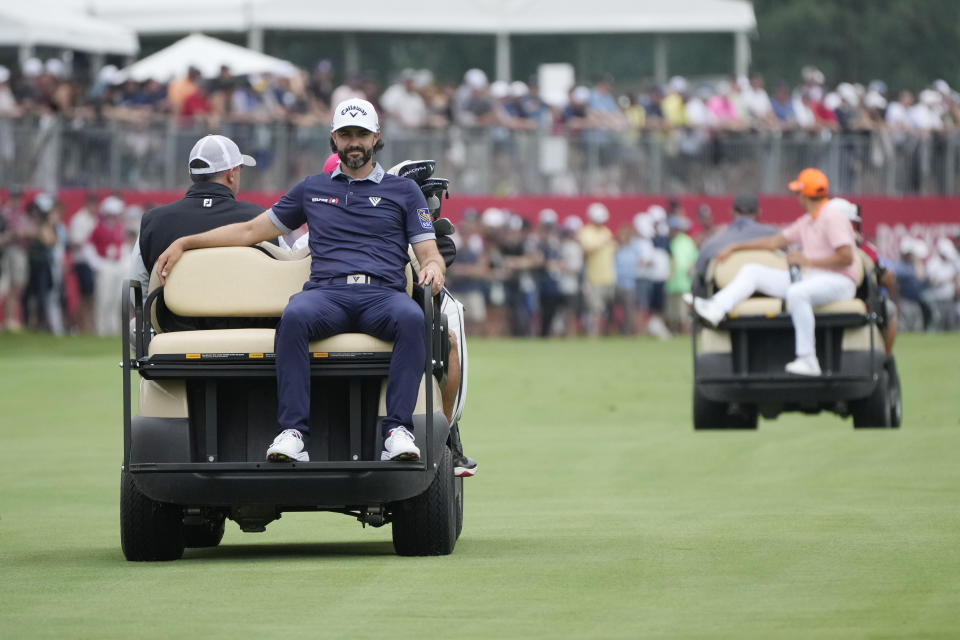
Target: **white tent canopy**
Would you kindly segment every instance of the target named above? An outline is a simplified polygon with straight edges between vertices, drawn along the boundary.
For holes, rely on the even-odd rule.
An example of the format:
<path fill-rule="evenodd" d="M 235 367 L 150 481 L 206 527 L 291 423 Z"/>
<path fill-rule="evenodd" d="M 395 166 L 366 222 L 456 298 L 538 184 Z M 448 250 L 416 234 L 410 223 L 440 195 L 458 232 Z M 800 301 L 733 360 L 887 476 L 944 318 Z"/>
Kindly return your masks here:
<path fill-rule="evenodd" d="M 119 78 L 141 81 L 151 79 L 166 82 L 173 78 L 185 75 L 190 66 L 196 67 L 204 77 L 212 78 L 217 76 L 222 65 L 228 66 L 232 74 L 237 76 L 267 73 L 289 77 L 295 73 L 296 67 L 288 61 L 200 34 L 192 34 L 157 52 L 131 65 L 120 72 Z"/>
<path fill-rule="evenodd" d="M 199 3 L 182 0 L 169 0 L 159 3 L 154 0 L 58 0 L 64 4 L 83 8 L 102 18 L 131 27 L 141 34 L 182 33 L 194 31 L 200 24 L 210 31 L 245 31 L 261 29 L 370 32 L 506 34 L 751 32 L 757 28 L 752 4 L 747 0 L 613 0 L 450 0 L 422 11 L 394 0 L 366 0 L 352 12 L 343 4 L 319 3 L 314 0 L 209 0 Z"/>
<path fill-rule="evenodd" d="M 4 3 L 0 8 L 0 46 L 13 46 L 21 48 L 31 48 L 37 46 L 47 46 L 86 52 L 114 54 L 133 56 L 139 51 L 139 43 L 135 30 L 129 27 L 95 18 L 85 14 L 80 8 L 72 10 L 68 7 L 43 3 L 30 2 L 22 4 Z"/>

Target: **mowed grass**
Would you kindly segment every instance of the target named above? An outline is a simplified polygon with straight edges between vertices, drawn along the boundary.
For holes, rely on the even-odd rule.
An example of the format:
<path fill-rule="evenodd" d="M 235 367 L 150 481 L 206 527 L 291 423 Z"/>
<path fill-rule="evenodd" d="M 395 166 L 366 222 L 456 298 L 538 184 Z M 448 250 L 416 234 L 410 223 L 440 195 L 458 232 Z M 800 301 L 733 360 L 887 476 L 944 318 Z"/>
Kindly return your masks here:
<path fill-rule="evenodd" d="M 694 433 L 691 424 L 691 363 L 689 341 L 610 340 L 553 342 L 473 340 L 470 345 L 470 394 L 462 431 L 469 453 L 480 461 L 480 474 L 466 482 L 465 531 L 451 557 L 399 558 L 392 551 L 389 527 L 363 529 L 349 518 L 332 514 L 286 514 L 261 534 L 243 534 L 232 522 L 217 549 L 191 550 L 174 563 L 127 563 L 120 552 L 118 507 L 121 446 L 120 341 L 0 335 L 0 638 L 327 637 L 585 638 L 958 637 L 960 627 L 960 336 L 903 336 L 897 345 L 906 413 L 901 430 L 854 431 L 848 418 L 791 414 L 760 423 L 758 432 Z"/>

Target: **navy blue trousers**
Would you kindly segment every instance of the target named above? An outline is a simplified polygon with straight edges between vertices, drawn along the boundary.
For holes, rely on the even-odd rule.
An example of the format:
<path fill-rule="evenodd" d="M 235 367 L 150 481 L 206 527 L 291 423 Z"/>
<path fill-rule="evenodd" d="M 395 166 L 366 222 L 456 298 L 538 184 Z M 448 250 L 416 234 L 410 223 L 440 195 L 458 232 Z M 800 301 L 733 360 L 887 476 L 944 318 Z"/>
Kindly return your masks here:
<path fill-rule="evenodd" d="M 382 423 L 383 433 L 401 425 L 412 427 L 412 416 L 425 366 L 424 321 L 423 313 L 415 301 L 402 291 L 370 285 L 336 284 L 319 284 L 308 282 L 302 291 L 292 296 L 282 315 L 276 330 L 275 345 L 278 391 L 278 419 L 281 429 L 293 428 L 309 435 L 310 393 L 310 365 L 309 342 L 345 332 L 361 332 L 394 343 L 388 378 L 386 402 L 387 415 Z"/>

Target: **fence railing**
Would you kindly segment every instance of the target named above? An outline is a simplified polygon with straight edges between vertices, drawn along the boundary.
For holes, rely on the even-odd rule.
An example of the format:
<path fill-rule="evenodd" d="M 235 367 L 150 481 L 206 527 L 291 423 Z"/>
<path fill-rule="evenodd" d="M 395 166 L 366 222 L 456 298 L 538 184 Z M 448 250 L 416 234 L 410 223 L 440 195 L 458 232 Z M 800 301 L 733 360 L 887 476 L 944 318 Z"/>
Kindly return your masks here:
<path fill-rule="evenodd" d="M 379 158 L 384 167 L 408 158 L 431 158 L 438 161 L 437 175 L 449 177 L 458 193 L 503 194 L 617 195 L 627 193 L 694 193 L 717 194 L 748 190 L 764 193 L 782 193 L 786 183 L 807 165 L 824 169 L 838 193 L 888 195 L 960 195 L 960 131 L 912 135 L 882 130 L 852 134 L 761 132 L 713 132 L 693 130 L 611 132 L 594 130 L 576 133 L 518 132 L 494 127 L 481 129 L 405 130 L 387 124 L 383 133 L 386 146 Z M 321 127 L 299 127 L 287 123 L 223 125 L 216 131 L 166 120 L 140 125 L 111 120 L 92 125 L 49 116 L 0 120 L 0 186 L 18 185 L 48 189 L 75 187 L 153 189 L 180 188 L 184 184 L 188 151 L 200 136 L 213 132 L 225 134 L 258 160 L 258 169 L 244 173 L 244 189 L 284 190 L 302 177 L 318 171 L 329 152 L 328 131 Z"/>

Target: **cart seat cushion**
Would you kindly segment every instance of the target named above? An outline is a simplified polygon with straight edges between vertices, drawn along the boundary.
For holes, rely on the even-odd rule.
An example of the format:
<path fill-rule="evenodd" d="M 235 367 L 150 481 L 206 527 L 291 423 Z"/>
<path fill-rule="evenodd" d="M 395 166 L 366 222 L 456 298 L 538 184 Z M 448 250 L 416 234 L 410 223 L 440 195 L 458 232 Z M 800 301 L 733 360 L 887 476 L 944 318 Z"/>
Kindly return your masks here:
<path fill-rule="evenodd" d="M 758 250 L 736 251 L 722 261 L 713 260 L 713 279 L 718 289 L 725 287 L 733 280 L 740 268 L 747 264 L 758 264 L 786 271 L 788 267 L 785 254 L 781 252 Z"/>
<path fill-rule="evenodd" d="M 867 313 L 867 305 L 862 299 L 854 299 L 840 300 L 828 303 L 814 308 L 815 314 L 858 314 L 862 315 Z"/>
<path fill-rule="evenodd" d="M 274 352 L 274 329 L 232 329 L 230 330 L 211 330 L 181 331 L 158 334 L 150 342 L 148 352 L 150 356 L 161 354 L 181 355 L 191 353 L 252 353 L 261 354 Z M 311 342 L 309 346 L 309 352 L 334 353 L 392 353 L 394 343 L 381 340 L 367 334 L 355 333 L 344 333 L 324 339 Z"/>
<path fill-rule="evenodd" d="M 751 316 L 775 316 L 782 312 L 783 306 L 783 300 L 779 298 L 761 297 L 754 297 L 743 301 L 736 305 L 730 313 L 730 317 Z"/>

